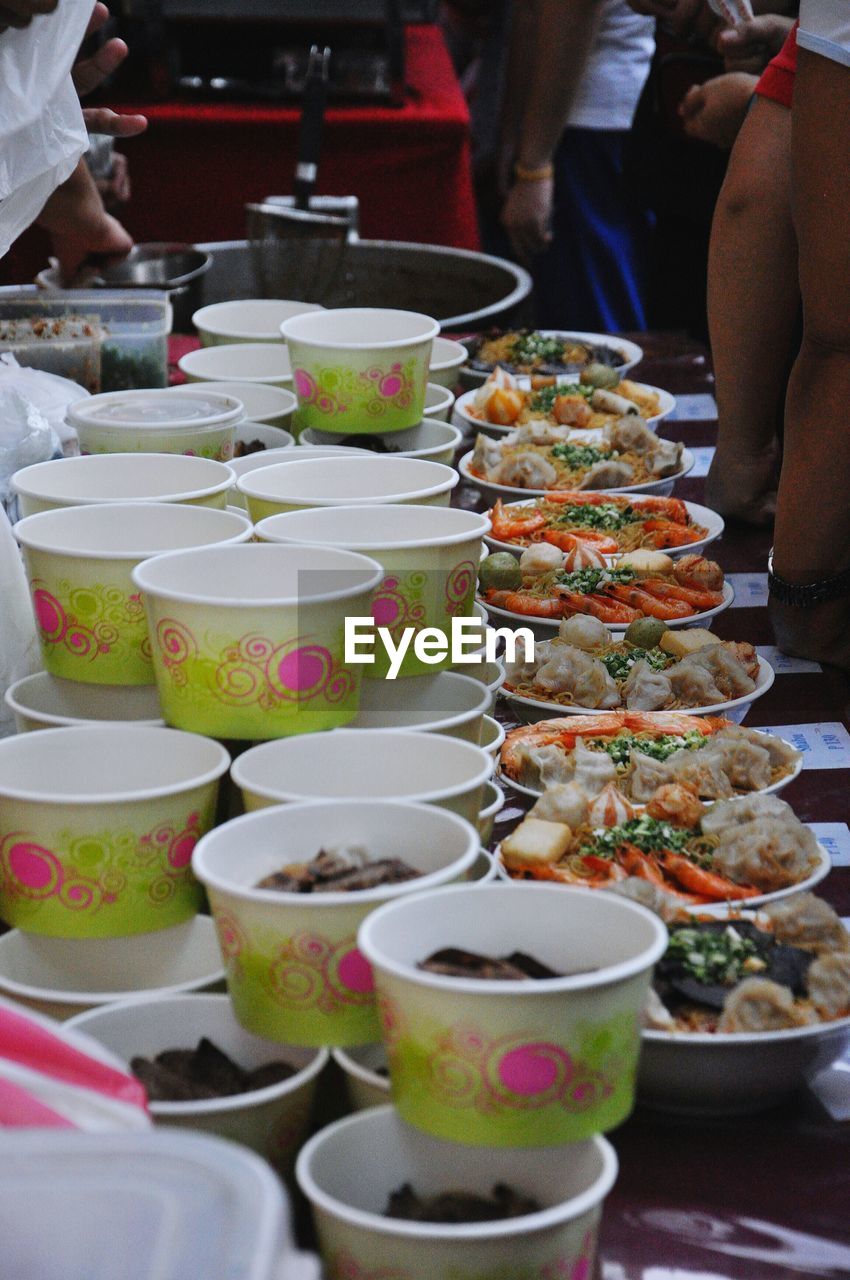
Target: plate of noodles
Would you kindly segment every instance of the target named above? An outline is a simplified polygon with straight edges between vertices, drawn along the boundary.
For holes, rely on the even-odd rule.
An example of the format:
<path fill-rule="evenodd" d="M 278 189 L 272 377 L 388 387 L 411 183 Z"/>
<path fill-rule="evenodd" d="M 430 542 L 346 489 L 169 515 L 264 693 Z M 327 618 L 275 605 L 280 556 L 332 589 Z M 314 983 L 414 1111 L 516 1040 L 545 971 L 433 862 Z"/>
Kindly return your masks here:
<path fill-rule="evenodd" d="M 470 356 L 461 372 L 471 378 L 486 379 L 495 368 L 501 367 L 515 374 L 528 375 L 535 374 L 561 376 L 577 375 L 592 365 L 604 366 L 625 373 L 643 358 L 643 350 L 636 344 L 620 336 L 578 331 L 516 329 L 512 330 L 490 330 L 465 343 Z"/>
<path fill-rule="evenodd" d="M 610 555 L 642 549 L 691 552 L 703 548 L 722 535 L 725 526 L 722 517 L 705 506 L 676 498 L 647 495 L 629 496 L 605 492 L 553 491 L 541 497 L 524 499 L 509 503 L 498 500 L 490 511 L 491 531 L 484 538 L 491 551 L 509 551 L 517 555 L 531 545 L 544 542 L 567 549 L 573 546 L 576 538 L 595 544 L 601 554 Z"/>
<path fill-rule="evenodd" d="M 497 443 L 480 434 L 475 449 L 463 455 L 458 465 L 462 478 L 479 489 L 488 501 L 508 500 L 526 495 L 544 497 L 551 491 L 579 489 L 584 492 L 599 490 L 618 495 L 639 494 L 670 495 L 677 480 L 684 478 L 695 466 L 694 453 L 680 445 L 670 450 L 647 451 L 619 450 L 604 441 L 590 445 L 568 441 L 551 445 Z"/>
<path fill-rule="evenodd" d="M 499 776 L 524 795 L 539 797 L 549 788 L 572 782 L 594 796 L 611 782 L 633 805 L 645 805 L 659 786 L 671 784 L 687 787 L 704 802 L 760 792 L 776 793 L 798 777 L 803 765 L 803 756 L 793 745 L 762 731 L 745 728 L 723 715 L 692 717 L 680 712 L 638 712 L 619 710 L 604 713 L 554 718 L 510 730 L 500 751 Z"/>

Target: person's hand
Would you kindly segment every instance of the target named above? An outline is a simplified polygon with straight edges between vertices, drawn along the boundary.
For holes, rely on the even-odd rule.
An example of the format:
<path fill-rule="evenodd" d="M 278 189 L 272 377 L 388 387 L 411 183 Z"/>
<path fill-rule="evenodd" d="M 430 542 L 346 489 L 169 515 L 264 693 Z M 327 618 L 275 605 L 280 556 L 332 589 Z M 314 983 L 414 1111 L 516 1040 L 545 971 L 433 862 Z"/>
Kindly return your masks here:
<path fill-rule="evenodd" d="M 52 13 L 57 8 L 58 0 L 0 0 L 0 34 L 10 28 L 21 29 L 27 27 L 35 16 Z"/>
<path fill-rule="evenodd" d="M 724 57 L 726 70 L 756 74 L 761 74 L 767 64 L 781 49 L 793 24 L 793 19 L 775 14 L 765 14 L 743 22 L 735 27 L 724 27 L 717 34 L 715 43 L 718 53 Z"/>
<path fill-rule="evenodd" d="M 721 515 L 758 527 L 772 524 L 775 516 L 781 456 L 778 442 L 775 438 L 767 449 L 751 457 L 743 455 L 739 447 L 727 454 L 718 446 L 706 478 L 705 493 L 707 504 Z"/>
<path fill-rule="evenodd" d="M 693 139 L 711 144 L 722 149 L 731 149 L 745 116 L 758 78 L 744 73 L 728 73 L 690 88 L 678 107 L 685 133 Z"/>
<path fill-rule="evenodd" d="M 120 153 L 114 152 L 112 158 L 112 169 L 107 177 L 99 177 L 95 179 L 96 186 L 107 210 L 112 211 L 122 204 L 128 203 L 131 197 L 131 185 L 127 157 Z"/>
<path fill-rule="evenodd" d="M 114 38 L 105 42 L 91 57 L 77 61 L 72 70 L 72 76 L 79 96 L 83 98 L 99 87 L 124 61 L 128 53 L 127 45 L 122 39 Z M 82 109 L 88 132 L 123 138 L 137 136 L 147 128 L 147 119 L 141 114 L 119 114 L 107 107 Z M 109 18 L 109 11 L 104 3 L 97 2 L 94 7 L 86 34 L 86 38 L 100 30 Z"/>
<path fill-rule="evenodd" d="M 554 200 L 554 179 L 544 178 L 536 181 L 517 181 L 510 187 L 501 212 L 500 219 L 508 235 L 515 253 L 521 262 L 528 264 L 532 258 L 546 248 L 552 239 L 551 222 Z"/>
<path fill-rule="evenodd" d="M 55 255 L 59 261 L 63 286 L 69 286 L 87 259 L 94 258 L 121 260 L 133 249 L 133 240 L 120 223 L 105 210 L 103 202 L 85 162 L 82 158 L 71 177 L 52 193 L 37 221 L 51 234 Z"/>

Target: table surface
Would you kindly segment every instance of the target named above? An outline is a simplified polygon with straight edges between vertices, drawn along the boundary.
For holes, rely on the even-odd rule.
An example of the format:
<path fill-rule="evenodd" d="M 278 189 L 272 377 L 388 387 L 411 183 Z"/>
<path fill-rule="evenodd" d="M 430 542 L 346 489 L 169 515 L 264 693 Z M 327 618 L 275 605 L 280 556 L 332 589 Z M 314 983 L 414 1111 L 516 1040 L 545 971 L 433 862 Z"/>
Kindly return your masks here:
<path fill-rule="evenodd" d="M 776 1110 L 749 1117 L 699 1122 L 640 1109 L 611 1136 L 620 1158 L 620 1175 L 604 1209 L 598 1272 L 602 1280 L 788 1280 L 794 1277 L 837 1277 L 850 1275 L 850 1124 L 835 1124 L 809 1092 Z M 850 728 L 850 683 L 842 673 L 827 669 L 820 673 L 779 674 L 772 689 L 754 704 L 746 722 L 749 727 L 836 722 Z M 644 348 L 645 358 L 632 376 L 683 396 L 713 392 L 713 379 L 706 351 L 678 338 L 629 334 Z M 781 793 L 804 822 L 848 822 L 848 770 L 806 770 Z M 730 525 L 709 551 L 727 573 L 765 573 L 771 532 Z M 745 639 L 759 645 L 773 643 L 766 608 L 734 608 L 719 616 L 713 628 L 722 638 Z M 661 424 L 660 435 L 694 446 L 713 446 L 717 422 L 694 420 Z M 817 890 L 845 916 L 850 915 L 850 868 L 836 867 Z M 494 834 L 494 844 L 514 826 L 530 803 L 506 786 L 506 807 Z M 679 481 L 675 496 L 702 503 L 704 479 Z M 457 497 L 462 506 L 483 509 L 475 492 L 466 486 Z M 506 702 L 500 700 L 499 717 L 507 727 L 514 727 Z"/>

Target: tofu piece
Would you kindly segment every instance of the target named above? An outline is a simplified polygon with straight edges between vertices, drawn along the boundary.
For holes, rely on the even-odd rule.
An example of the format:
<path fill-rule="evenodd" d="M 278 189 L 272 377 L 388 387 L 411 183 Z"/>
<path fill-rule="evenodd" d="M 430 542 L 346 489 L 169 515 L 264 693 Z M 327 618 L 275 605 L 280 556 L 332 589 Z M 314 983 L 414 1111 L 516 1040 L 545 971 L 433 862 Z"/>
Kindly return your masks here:
<path fill-rule="evenodd" d="M 557 863 L 568 849 L 572 838 L 571 828 L 566 824 L 527 817 L 501 844 L 501 855 L 507 866 L 540 864 L 547 865 Z"/>
<path fill-rule="evenodd" d="M 672 573 L 674 565 L 673 559 L 668 555 L 662 552 L 643 549 L 639 549 L 622 555 L 616 562 L 614 568 L 623 569 L 630 568 L 640 577 L 663 576 Z"/>
<path fill-rule="evenodd" d="M 681 658 L 712 645 L 716 645 L 721 642 L 712 632 L 704 628 L 692 628 L 665 632 L 659 643 L 659 647 L 664 651 L 677 658 Z"/>

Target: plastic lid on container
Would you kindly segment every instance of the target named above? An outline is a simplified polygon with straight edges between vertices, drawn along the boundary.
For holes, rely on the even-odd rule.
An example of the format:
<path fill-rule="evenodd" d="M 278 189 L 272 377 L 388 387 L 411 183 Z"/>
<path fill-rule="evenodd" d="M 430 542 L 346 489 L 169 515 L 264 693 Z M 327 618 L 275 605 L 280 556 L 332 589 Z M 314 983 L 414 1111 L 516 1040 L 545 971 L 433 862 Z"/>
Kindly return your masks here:
<path fill-rule="evenodd" d="M 258 1156 L 222 1139 L 176 1131 L 157 1130 L 133 1134 L 87 1134 L 57 1130 L 6 1130 L 3 1135 L 3 1159 L 0 1168 L 0 1231 L 3 1275 L 29 1280 L 211 1280 L 226 1277 L 241 1280 L 274 1280 L 287 1246 L 285 1201 L 280 1183 Z"/>
<path fill-rule="evenodd" d="M 235 396 L 213 391 L 199 390 L 196 394 L 179 392 L 166 388 L 102 393 L 74 403 L 68 409 L 68 422 L 75 426 L 114 426 L 167 431 L 186 426 L 191 428 L 226 427 L 241 422 L 245 417 L 244 405 Z"/>

